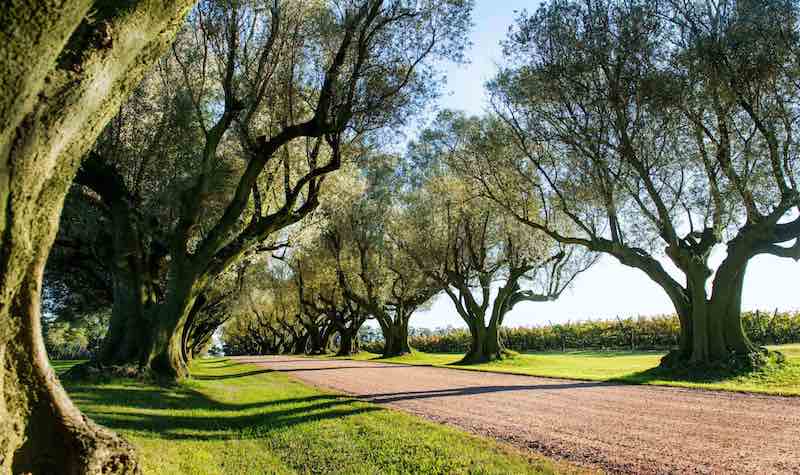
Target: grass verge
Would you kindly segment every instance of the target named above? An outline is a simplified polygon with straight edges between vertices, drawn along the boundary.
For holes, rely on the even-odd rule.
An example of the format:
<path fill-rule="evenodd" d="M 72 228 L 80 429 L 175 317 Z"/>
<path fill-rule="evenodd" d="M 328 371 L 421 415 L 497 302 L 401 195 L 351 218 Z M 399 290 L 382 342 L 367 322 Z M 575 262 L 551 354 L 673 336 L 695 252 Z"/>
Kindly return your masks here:
<path fill-rule="evenodd" d="M 800 344 L 769 347 L 785 353 L 788 363 L 778 368 L 768 368 L 762 371 L 736 375 L 680 375 L 657 368 L 664 352 L 622 351 L 583 351 L 532 353 L 520 354 L 513 358 L 481 364 L 466 365 L 458 364 L 463 354 L 438 354 L 417 352 L 399 357 L 381 359 L 379 355 L 368 353 L 360 353 L 351 358 L 359 360 L 379 359 L 384 362 L 424 365 L 549 377 L 598 381 L 614 381 L 635 384 L 645 384 L 769 394 L 791 396 L 800 396 Z"/>
<path fill-rule="evenodd" d="M 86 414 L 102 424 L 122 434 L 138 447 L 145 474 L 390 474 L 417 473 L 433 474 L 579 473 L 583 471 L 559 462 L 517 451 L 507 446 L 403 413 L 316 389 L 292 380 L 281 373 L 218 358 L 196 361 L 192 368 L 193 379 L 168 388 L 121 380 L 94 384 L 69 382 L 66 387 L 72 398 Z M 78 362 L 53 362 L 57 371 L 62 372 Z"/>

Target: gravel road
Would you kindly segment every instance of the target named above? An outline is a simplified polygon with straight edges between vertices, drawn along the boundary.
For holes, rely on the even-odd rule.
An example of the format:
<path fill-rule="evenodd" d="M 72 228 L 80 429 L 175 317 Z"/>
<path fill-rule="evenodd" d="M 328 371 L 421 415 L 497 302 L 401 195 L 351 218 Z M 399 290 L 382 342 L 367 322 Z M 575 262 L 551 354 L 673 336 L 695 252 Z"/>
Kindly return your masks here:
<path fill-rule="evenodd" d="M 386 405 L 551 456 L 614 473 L 658 474 L 671 473 L 800 474 L 800 399 L 659 387 L 638 386 L 554 379 L 397 364 L 275 356 L 271 357 L 245 357 L 238 360 L 286 373 L 306 383 L 353 395 L 367 401 Z"/>

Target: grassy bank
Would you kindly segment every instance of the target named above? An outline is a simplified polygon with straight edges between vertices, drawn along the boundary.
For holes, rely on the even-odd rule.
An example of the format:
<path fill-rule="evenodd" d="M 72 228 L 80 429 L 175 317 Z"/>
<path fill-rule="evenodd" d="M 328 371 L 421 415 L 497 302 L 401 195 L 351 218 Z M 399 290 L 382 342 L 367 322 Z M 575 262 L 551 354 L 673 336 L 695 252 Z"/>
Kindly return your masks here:
<path fill-rule="evenodd" d="M 659 352 L 615 351 L 610 352 L 592 351 L 550 352 L 522 354 L 510 359 L 475 365 L 458 365 L 463 354 L 440 354 L 416 352 L 410 355 L 386 359 L 380 361 L 512 373 L 539 376 L 600 381 L 617 381 L 635 384 L 647 384 L 784 395 L 800 396 L 800 344 L 769 347 L 785 353 L 788 363 L 784 367 L 749 374 L 735 375 L 678 376 L 657 368 L 663 353 Z M 361 360 L 378 359 L 378 354 L 360 353 L 353 358 Z"/>
<path fill-rule="evenodd" d="M 523 454 L 489 440 L 428 422 L 416 417 L 315 389 L 291 380 L 283 374 L 237 363 L 227 359 L 205 359 L 193 364 L 193 379 L 179 386 L 166 388 L 125 381 L 96 384 L 73 384 L 66 387 L 82 410 L 95 420 L 123 434 L 139 448 L 146 474 L 280 474 L 303 473 L 325 474 L 478 473 L 570 473 L 576 471 L 571 467 Z M 64 371 L 73 363 L 53 362 L 58 371 Z"/>

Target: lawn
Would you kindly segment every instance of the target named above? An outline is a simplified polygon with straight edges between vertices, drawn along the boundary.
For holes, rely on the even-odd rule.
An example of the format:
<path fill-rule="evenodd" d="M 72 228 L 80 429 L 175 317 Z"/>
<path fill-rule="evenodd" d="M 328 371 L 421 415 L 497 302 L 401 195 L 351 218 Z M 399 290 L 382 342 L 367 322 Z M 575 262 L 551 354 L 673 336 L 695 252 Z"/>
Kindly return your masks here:
<path fill-rule="evenodd" d="M 414 416 L 315 389 L 294 381 L 281 373 L 218 358 L 199 360 L 192 365 L 193 379 L 171 388 L 147 385 L 131 381 L 117 381 L 93 384 L 81 383 L 66 384 L 73 399 L 88 416 L 124 435 L 138 447 L 145 473 L 162 474 L 379 474 L 424 473 L 428 474 L 473 473 L 578 473 L 574 467 L 518 451 L 489 439 L 476 437 L 455 429 L 434 424 Z M 57 371 L 64 371 L 76 362 L 53 362 Z"/>
<path fill-rule="evenodd" d="M 528 353 L 500 361 L 474 365 L 457 365 L 463 354 L 439 354 L 415 352 L 410 355 L 380 360 L 387 362 L 438 366 L 483 371 L 490 371 L 538 376 L 601 381 L 617 381 L 636 384 L 647 384 L 785 395 L 800 396 L 800 344 L 769 347 L 784 352 L 789 363 L 778 369 L 773 368 L 755 373 L 731 376 L 678 376 L 657 368 L 663 352 L 621 351 L 581 351 Z M 379 355 L 363 352 L 353 357 L 360 360 L 378 359 Z"/>

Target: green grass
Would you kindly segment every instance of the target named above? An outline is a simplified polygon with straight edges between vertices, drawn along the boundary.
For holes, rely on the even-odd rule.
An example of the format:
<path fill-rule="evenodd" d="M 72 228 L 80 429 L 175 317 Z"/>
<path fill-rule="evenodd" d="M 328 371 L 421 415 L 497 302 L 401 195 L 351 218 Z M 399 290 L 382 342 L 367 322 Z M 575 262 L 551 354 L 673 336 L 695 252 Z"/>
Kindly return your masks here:
<path fill-rule="evenodd" d="M 52 366 L 58 375 L 66 371 L 72 367 L 78 364 L 85 362 L 87 360 L 51 360 L 50 362 Z"/>
<path fill-rule="evenodd" d="M 772 368 L 753 373 L 734 376 L 727 375 L 681 376 L 656 368 L 664 352 L 623 351 L 582 351 L 531 353 L 521 354 L 513 358 L 483 364 L 467 365 L 458 364 L 463 354 L 439 354 L 415 352 L 410 355 L 380 360 L 388 362 L 423 365 L 561 378 L 600 381 L 616 381 L 637 384 L 645 384 L 784 395 L 800 396 L 800 344 L 769 347 L 785 353 L 788 363 L 780 368 Z M 363 360 L 376 359 L 380 356 L 370 353 L 360 353 L 353 358 Z"/>
<path fill-rule="evenodd" d="M 521 452 L 487 439 L 474 436 L 403 413 L 312 388 L 290 379 L 281 373 L 218 358 L 201 360 L 192 365 L 193 380 L 168 388 L 127 381 L 67 384 L 67 389 L 73 399 L 88 416 L 122 434 L 138 447 L 145 474 L 274 474 L 311 473 L 317 474 L 486 473 L 577 473 L 573 467 Z M 77 362 L 53 362 L 58 371 L 64 371 Z"/>

